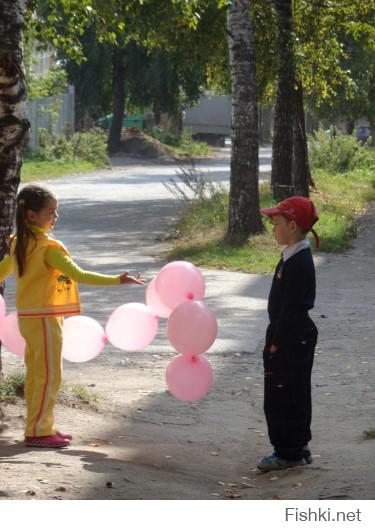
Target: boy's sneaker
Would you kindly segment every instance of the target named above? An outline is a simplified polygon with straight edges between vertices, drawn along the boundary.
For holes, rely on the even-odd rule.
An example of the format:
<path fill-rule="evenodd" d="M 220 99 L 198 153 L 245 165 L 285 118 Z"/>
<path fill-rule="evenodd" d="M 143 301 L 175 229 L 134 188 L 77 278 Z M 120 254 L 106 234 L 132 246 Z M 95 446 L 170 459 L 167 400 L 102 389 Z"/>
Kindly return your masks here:
<path fill-rule="evenodd" d="M 305 445 L 303 448 L 303 457 L 305 460 L 307 465 L 313 463 L 313 458 L 310 450 L 308 445 Z"/>
<path fill-rule="evenodd" d="M 301 466 L 306 465 L 305 459 L 295 460 L 287 460 L 279 457 L 274 454 L 272 454 L 262 458 L 256 467 L 260 470 L 265 471 L 280 470 L 292 467 Z"/>
<path fill-rule="evenodd" d="M 56 434 L 53 435 L 43 436 L 25 437 L 25 442 L 26 446 L 30 447 L 51 448 L 61 448 L 66 447 L 70 445 L 70 440 L 66 438 L 61 437 Z"/>

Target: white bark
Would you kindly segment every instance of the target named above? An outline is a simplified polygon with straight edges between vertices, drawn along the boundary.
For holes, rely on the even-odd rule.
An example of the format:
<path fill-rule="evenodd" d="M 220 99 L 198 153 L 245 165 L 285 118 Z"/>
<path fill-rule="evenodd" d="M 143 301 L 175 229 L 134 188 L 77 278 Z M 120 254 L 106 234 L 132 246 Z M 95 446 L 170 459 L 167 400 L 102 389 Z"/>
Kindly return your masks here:
<path fill-rule="evenodd" d="M 229 217 L 227 240 L 232 243 L 241 243 L 251 234 L 262 232 L 262 225 L 259 212 L 258 170 L 259 165 L 258 158 L 259 141 L 258 136 L 258 110 L 255 60 L 250 13 L 251 0 L 234 0 L 228 10 L 227 25 L 232 95 L 232 142 L 231 167 Z"/>
<path fill-rule="evenodd" d="M 27 7 L 27 0 L 0 0 L 0 205 L 0 258 L 5 254 L 12 225 L 16 194 L 19 182 L 22 159 L 22 153 L 27 140 L 27 133 L 29 124 L 25 116 L 25 83 L 23 67 L 23 56 L 22 52 L 24 15 Z"/>

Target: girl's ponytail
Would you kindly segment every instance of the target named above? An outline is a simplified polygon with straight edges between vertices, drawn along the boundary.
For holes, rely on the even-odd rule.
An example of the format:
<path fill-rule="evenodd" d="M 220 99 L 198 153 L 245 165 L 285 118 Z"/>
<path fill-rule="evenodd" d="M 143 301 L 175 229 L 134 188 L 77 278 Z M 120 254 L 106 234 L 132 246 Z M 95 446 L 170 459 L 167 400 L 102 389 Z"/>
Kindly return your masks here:
<path fill-rule="evenodd" d="M 16 207 L 16 240 L 14 252 L 17 263 L 19 276 L 23 275 L 25 271 L 26 256 L 29 240 L 32 239 L 36 242 L 36 238 L 35 234 L 30 227 L 27 221 L 27 211 L 30 210 L 37 212 L 43 208 L 48 200 L 52 200 L 56 199 L 55 195 L 47 188 L 36 184 L 29 184 L 22 189 L 18 195 Z"/>

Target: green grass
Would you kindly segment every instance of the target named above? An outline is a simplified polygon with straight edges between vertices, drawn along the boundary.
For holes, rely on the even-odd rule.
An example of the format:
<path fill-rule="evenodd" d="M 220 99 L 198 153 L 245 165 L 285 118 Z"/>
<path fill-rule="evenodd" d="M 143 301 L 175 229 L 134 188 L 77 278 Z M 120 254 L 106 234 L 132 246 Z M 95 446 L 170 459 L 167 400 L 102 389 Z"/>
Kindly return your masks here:
<path fill-rule="evenodd" d="M 220 192 L 210 200 L 193 201 L 177 226 L 172 248 L 165 257 L 169 260 L 184 259 L 203 267 L 253 273 L 267 273 L 272 272 L 281 250 L 275 242 L 272 232 L 272 224 L 267 218 L 263 218 L 266 232 L 259 236 L 251 237 L 242 247 L 233 247 L 226 245 L 223 241 L 227 226 L 228 208 L 228 194 Z M 315 227 L 321 241 L 320 250 L 324 252 L 340 252 L 350 247 L 351 241 L 356 233 L 357 218 L 365 209 L 369 201 L 375 200 L 375 171 L 369 168 L 338 174 L 331 174 L 321 170 L 315 170 L 314 177 L 316 187 L 310 195 L 317 207 L 320 219 Z M 260 197 L 261 207 L 267 207 L 273 204 L 268 185 L 263 183 L 260 188 Z"/>
<path fill-rule="evenodd" d="M 85 404 L 90 404 L 93 402 L 97 402 L 99 399 L 99 395 L 96 393 L 90 390 L 85 386 L 81 384 L 75 384 L 70 389 L 72 394 L 81 401 Z"/>
<path fill-rule="evenodd" d="M 31 160 L 24 160 L 21 171 L 21 182 L 29 182 L 35 180 L 40 180 L 57 178 L 69 174 L 82 173 L 95 170 L 98 166 L 91 162 L 81 160 L 66 162 L 57 160 L 53 161 Z"/>
<path fill-rule="evenodd" d="M 179 146 L 168 146 L 172 151 L 175 156 L 196 157 L 205 156 L 209 156 L 211 151 L 208 145 L 204 142 L 192 142 L 190 143 L 182 144 Z"/>
<path fill-rule="evenodd" d="M 2 380 L 0 380 L 0 402 L 13 402 L 18 397 L 24 397 L 24 388 L 25 376 L 23 372 L 15 372 Z"/>
<path fill-rule="evenodd" d="M 25 376 L 24 372 L 16 371 L 0 381 L 0 403 L 15 402 L 17 398 L 24 398 L 24 390 Z M 68 389 L 64 389 L 60 392 L 59 401 L 70 403 L 74 399 L 83 404 L 87 404 L 91 405 L 99 401 L 99 396 L 100 395 L 81 384 L 76 384 Z"/>
<path fill-rule="evenodd" d="M 364 439 L 368 440 L 371 439 L 375 439 L 375 428 L 370 428 L 372 429 L 365 430 L 363 434 L 364 435 Z"/>

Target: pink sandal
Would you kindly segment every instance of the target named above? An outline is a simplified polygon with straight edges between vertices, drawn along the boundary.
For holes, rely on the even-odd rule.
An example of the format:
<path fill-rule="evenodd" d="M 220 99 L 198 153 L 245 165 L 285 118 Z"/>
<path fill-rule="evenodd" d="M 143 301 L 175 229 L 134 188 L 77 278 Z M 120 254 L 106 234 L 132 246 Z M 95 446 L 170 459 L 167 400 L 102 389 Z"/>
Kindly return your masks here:
<path fill-rule="evenodd" d="M 25 442 L 26 446 L 32 447 L 49 448 L 61 448 L 66 447 L 70 444 L 70 440 L 66 438 L 62 438 L 56 434 L 53 435 L 41 436 L 25 437 Z"/>

